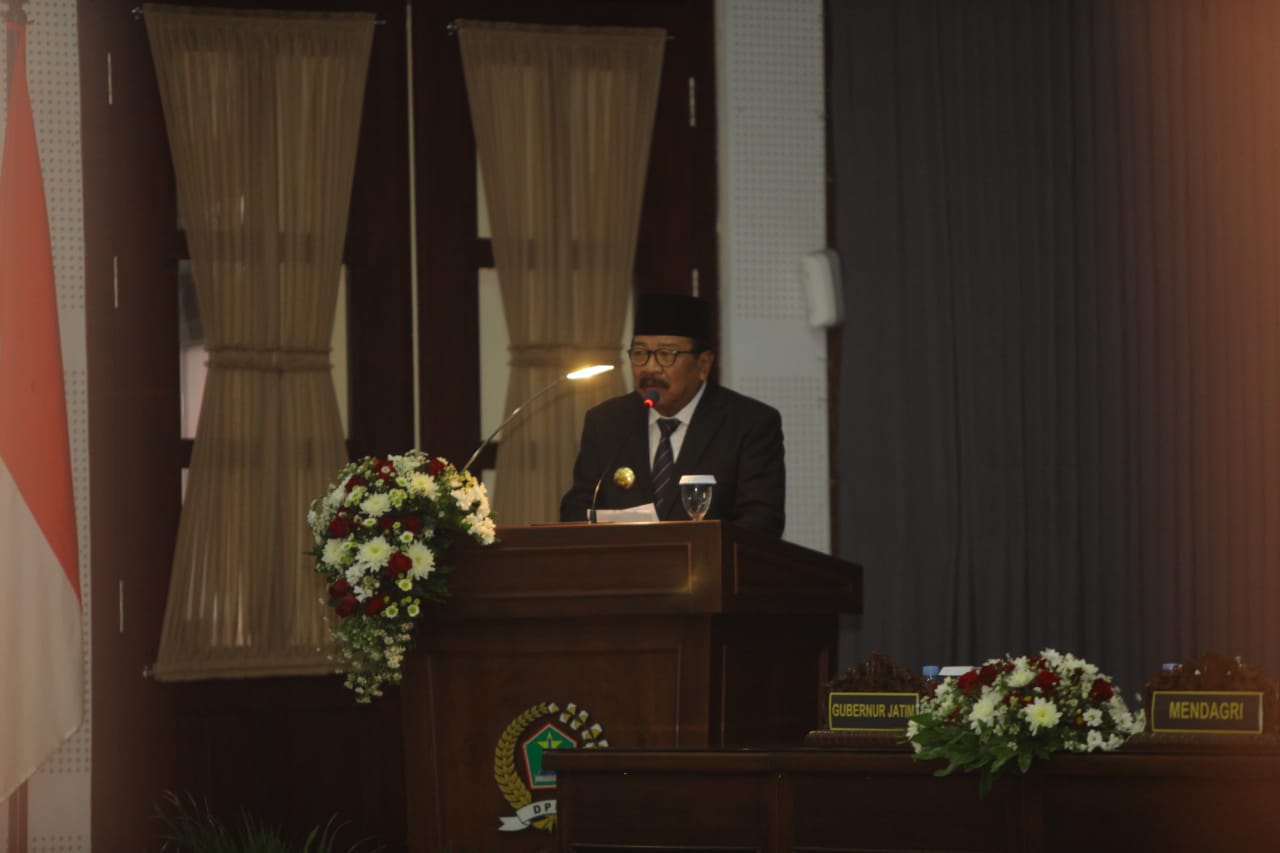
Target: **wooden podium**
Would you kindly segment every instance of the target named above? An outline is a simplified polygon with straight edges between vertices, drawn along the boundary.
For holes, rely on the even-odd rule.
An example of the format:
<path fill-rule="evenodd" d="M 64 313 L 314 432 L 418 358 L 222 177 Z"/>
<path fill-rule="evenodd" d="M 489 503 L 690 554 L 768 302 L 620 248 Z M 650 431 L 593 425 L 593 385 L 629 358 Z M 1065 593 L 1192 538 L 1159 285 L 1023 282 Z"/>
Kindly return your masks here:
<path fill-rule="evenodd" d="M 554 774 L 540 773 L 540 754 L 550 748 L 654 748 L 796 744 L 817 725 L 822 711 L 822 685 L 834 674 L 839 614 L 861 610 L 861 569 L 814 551 L 712 521 L 499 528 L 500 543 L 487 549 L 463 545 L 455 551 L 450 601 L 422 622 L 402 686 L 408 834 L 411 850 L 533 851 L 554 848 Z"/>

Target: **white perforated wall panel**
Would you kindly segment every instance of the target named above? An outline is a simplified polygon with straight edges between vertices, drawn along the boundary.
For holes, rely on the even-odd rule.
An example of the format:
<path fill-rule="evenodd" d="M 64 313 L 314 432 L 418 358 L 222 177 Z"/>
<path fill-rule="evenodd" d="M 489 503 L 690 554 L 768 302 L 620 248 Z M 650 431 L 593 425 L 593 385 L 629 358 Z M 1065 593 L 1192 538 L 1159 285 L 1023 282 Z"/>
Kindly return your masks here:
<path fill-rule="evenodd" d="M 825 552 L 830 552 L 826 332 L 809 327 L 799 273 L 801 256 L 826 247 L 826 217 L 823 25 L 822 0 L 719 0 L 717 7 L 717 76 L 721 284 L 721 376 L 726 385 L 772 404 L 782 412 L 786 443 L 788 478 L 786 539 Z"/>
<path fill-rule="evenodd" d="M 89 681 L 89 606 L 91 590 L 89 523 L 88 404 L 85 314 L 79 72 L 76 0 L 31 0 L 25 7 L 30 21 L 27 32 L 27 69 L 49 218 L 59 309 L 78 526 L 83 635 L 85 639 L 85 700 L 84 725 L 28 783 L 28 853 L 79 853 L 90 850 L 90 754 L 91 734 Z M 0 806 L 0 845 L 8 845 L 8 805 Z M 0 84 L 0 132 L 7 116 L 7 90 Z M 5 41 L 0 38 L 0 70 L 7 61 Z"/>

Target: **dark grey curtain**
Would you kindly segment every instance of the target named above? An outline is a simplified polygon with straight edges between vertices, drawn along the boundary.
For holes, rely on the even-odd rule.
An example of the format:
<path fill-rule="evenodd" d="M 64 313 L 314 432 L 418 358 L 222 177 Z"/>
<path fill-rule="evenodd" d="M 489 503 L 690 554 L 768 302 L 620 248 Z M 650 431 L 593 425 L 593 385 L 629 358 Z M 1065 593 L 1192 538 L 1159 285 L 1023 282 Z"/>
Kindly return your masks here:
<path fill-rule="evenodd" d="M 1216 650 L 1280 672 L 1280 479 L 1280 3 L 1237 0 L 830 0 L 831 103 L 837 245 L 847 273 L 839 409 L 839 554 L 866 566 L 866 614 L 846 626 L 841 661 L 848 666 L 880 648 L 906 665 L 961 663 L 1051 646 L 1095 660 L 1131 694 L 1165 662 Z"/>

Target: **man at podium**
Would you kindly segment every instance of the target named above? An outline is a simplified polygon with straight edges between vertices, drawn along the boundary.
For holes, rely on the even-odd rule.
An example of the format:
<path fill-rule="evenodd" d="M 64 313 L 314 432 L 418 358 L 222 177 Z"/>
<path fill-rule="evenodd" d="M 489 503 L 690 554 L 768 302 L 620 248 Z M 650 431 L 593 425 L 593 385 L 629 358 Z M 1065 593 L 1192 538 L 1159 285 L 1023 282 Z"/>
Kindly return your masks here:
<path fill-rule="evenodd" d="M 563 497 L 560 510 L 561 521 L 584 521 L 598 509 L 622 509 L 652 504 L 659 520 L 688 520 L 678 484 L 682 474 L 712 475 L 716 478 L 707 517 L 779 537 L 784 529 L 785 477 L 784 448 L 780 414 L 774 408 L 726 388 L 709 379 L 715 356 L 711 343 L 710 307 L 700 298 L 673 294 L 641 294 L 637 299 L 631 347 L 628 352 L 635 381 L 635 392 L 613 398 L 587 411 L 571 489 Z"/>

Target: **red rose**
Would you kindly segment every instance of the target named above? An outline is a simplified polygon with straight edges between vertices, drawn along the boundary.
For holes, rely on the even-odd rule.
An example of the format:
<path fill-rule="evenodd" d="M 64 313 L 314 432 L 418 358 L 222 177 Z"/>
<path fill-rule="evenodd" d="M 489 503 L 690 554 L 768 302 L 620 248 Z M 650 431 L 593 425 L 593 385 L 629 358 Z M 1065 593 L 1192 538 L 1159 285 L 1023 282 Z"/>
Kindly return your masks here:
<path fill-rule="evenodd" d="M 962 692 L 966 694 L 970 694 L 976 691 L 979 686 L 979 672 L 970 670 L 958 677 L 957 685 Z"/>
<path fill-rule="evenodd" d="M 1051 695 L 1056 692 L 1056 688 L 1061 679 L 1060 676 L 1048 670 L 1042 670 L 1036 675 L 1034 683 L 1040 690 L 1047 695 Z"/>
<path fill-rule="evenodd" d="M 366 615 L 373 616 L 382 611 L 386 606 L 387 600 L 387 596 L 375 596 L 367 601 L 364 606 L 364 611 Z"/>
<path fill-rule="evenodd" d="M 978 677 L 981 684 L 985 686 L 989 686 L 994 684 L 996 680 L 999 671 L 994 665 L 988 664 L 982 666 L 978 673 Z"/>
<path fill-rule="evenodd" d="M 447 464 L 442 458 L 434 457 L 428 464 L 426 472 L 430 477 L 435 477 L 445 470 Z"/>
<path fill-rule="evenodd" d="M 384 531 L 393 529 L 397 519 L 388 514 L 385 514 L 379 518 L 377 525 L 379 529 Z"/>
<path fill-rule="evenodd" d="M 362 476 L 357 474 L 349 478 L 346 484 L 346 489 L 348 492 L 357 487 L 368 486 L 368 481 Z"/>
<path fill-rule="evenodd" d="M 338 603 L 335 608 L 337 615 L 344 618 L 354 613 L 358 606 L 358 602 L 354 595 L 347 594 Z"/>
<path fill-rule="evenodd" d="M 404 529 L 416 534 L 421 531 L 423 524 L 422 520 L 419 516 L 411 515 L 407 515 L 400 520 Z"/>
<path fill-rule="evenodd" d="M 351 590 L 350 584 L 344 579 L 340 579 L 329 587 L 329 593 L 331 597 L 336 599 L 341 598 L 348 594 Z"/>
<path fill-rule="evenodd" d="M 387 460 L 379 459 L 375 459 L 374 466 L 375 471 L 380 479 L 385 481 L 391 478 L 395 471 L 394 464 Z"/>
<path fill-rule="evenodd" d="M 1097 678 L 1093 683 L 1089 694 L 1091 699 L 1098 701 L 1102 701 L 1109 700 L 1113 695 L 1113 690 L 1110 683 L 1106 680 L 1102 678 Z"/>
<path fill-rule="evenodd" d="M 328 526 L 328 533 L 335 538 L 341 538 L 347 536 L 351 531 L 351 522 L 343 515 L 339 514 L 332 520 Z"/>
<path fill-rule="evenodd" d="M 412 567 L 412 559 L 402 552 L 395 552 L 390 557 L 386 574 L 390 577 L 395 577 L 407 573 Z"/>

